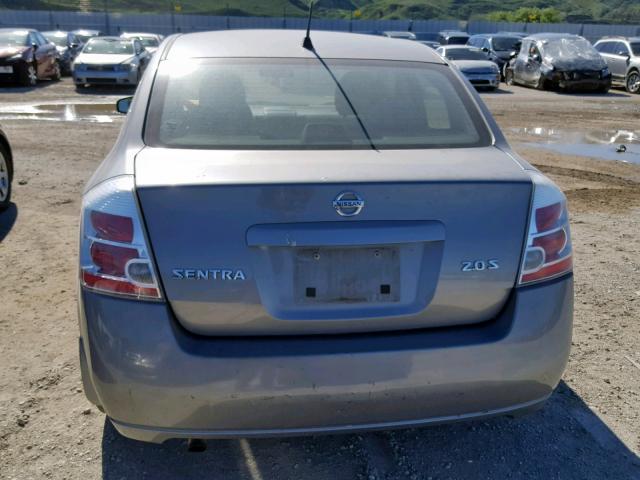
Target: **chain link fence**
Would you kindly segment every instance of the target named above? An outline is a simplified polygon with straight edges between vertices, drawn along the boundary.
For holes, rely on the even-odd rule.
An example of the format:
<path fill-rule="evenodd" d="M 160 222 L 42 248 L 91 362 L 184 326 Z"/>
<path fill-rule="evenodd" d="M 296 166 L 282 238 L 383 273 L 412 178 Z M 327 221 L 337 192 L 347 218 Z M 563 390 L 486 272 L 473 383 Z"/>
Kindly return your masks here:
<path fill-rule="evenodd" d="M 0 27 L 24 27 L 46 30 L 56 29 L 69 30 L 84 28 L 99 30 L 105 34 L 114 35 L 127 31 L 147 31 L 166 35 L 174 33 L 212 30 L 257 28 L 270 29 L 280 28 L 291 29 L 302 29 L 306 27 L 306 19 L 302 17 L 250 17 L 244 16 L 187 14 L 176 10 L 177 3 L 167 0 L 167 13 L 161 14 L 127 13 L 111 12 L 108 7 L 118 0 L 76 0 L 75 4 L 86 7 L 84 11 L 9 9 L 0 9 Z M 313 29 L 379 34 L 385 31 L 412 31 L 420 34 L 422 39 L 434 39 L 441 30 L 463 30 L 471 33 L 490 33 L 502 31 L 531 33 L 546 32 L 573 33 L 581 35 L 592 41 L 609 35 L 640 36 L 640 25 L 571 24 L 567 23 L 557 24 L 516 23 L 474 21 L 468 22 L 452 20 L 370 20 L 314 18 Z M 37 5 L 41 0 L 15 0 L 21 6 Z M 0 5 L 11 4 L 14 0 L 3 0 Z M 154 2 L 156 10 L 158 3 Z"/>

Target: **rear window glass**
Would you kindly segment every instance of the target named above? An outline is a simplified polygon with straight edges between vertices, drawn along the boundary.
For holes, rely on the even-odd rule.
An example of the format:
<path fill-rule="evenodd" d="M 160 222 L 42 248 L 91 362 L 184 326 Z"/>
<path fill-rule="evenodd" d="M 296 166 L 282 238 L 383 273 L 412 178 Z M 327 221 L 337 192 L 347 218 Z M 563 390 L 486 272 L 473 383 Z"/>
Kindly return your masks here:
<path fill-rule="evenodd" d="M 479 49 L 459 48 L 446 48 L 448 49 L 443 49 L 445 57 L 450 60 L 487 60 L 488 58 L 487 54 L 483 51 Z"/>
<path fill-rule="evenodd" d="M 507 51 L 518 50 L 519 46 L 521 42 L 521 38 L 517 37 L 494 37 L 492 41 L 493 49 L 495 51 Z"/>
<path fill-rule="evenodd" d="M 153 88 L 145 131 L 145 140 L 149 145 L 180 148 L 219 149 L 369 149 L 440 148 L 482 146 L 490 144 L 491 138 L 482 118 L 464 86 L 446 66 L 408 62 L 378 61 L 326 60 L 326 66 L 318 60 L 295 59 L 206 59 L 175 63 L 171 61 L 162 62 Z"/>

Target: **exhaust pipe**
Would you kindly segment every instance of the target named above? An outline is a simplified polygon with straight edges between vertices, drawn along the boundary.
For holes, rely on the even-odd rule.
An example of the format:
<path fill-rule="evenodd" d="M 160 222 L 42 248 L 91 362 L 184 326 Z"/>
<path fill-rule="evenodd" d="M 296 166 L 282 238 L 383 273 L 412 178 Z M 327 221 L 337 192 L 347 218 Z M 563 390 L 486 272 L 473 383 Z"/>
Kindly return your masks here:
<path fill-rule="evenodd" d="M 201 439 L 193 438 L 189 438 L 187 444 L 187 448 L 189 452 L 196 453 L 201 453 L 203 452 L 207 449 L 207 445 L 205 441 Z"/>

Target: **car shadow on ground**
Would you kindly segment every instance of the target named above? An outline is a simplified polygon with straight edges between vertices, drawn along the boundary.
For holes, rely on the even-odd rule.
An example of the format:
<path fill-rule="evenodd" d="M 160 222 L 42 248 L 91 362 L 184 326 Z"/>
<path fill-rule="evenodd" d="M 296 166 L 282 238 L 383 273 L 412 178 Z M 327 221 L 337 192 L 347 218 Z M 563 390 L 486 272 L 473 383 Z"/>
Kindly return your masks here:
<path fill-rule="evenodd" d="M 507 95 L 513 95 L 513 91 L 506 90 L 502 87 L 498 87 L 498 89 L 494 90 L 478 90 L 478 93 L 483 94 L 488 94 Z"/>
<path fill-rule="evenodd" d="M 11 203 L 8 208 L 8 209 L 3 212 L 0 212 L 0 244 L 11 230 L 16 222 L 18 215 L 18 211 L 17 207 L 15 203 Z"/>
<path fill-rule="evenodd" d="M 123 97 L 129 96 L 133 96 L 136 90 L 135 86 L 106 85 L 90 85 L 86 87 L 76 88 L 76 93 L 83 95 L 120 95 Z"/>
<path fill-rule="evenodd" d="M 161 445 L 147 444 L 122 438 L 106 420 L 103 432 L 102 449 L 102 479 L 112 480 L 126 478 L 170 479 L 180 478 L 243 479 L 259 480 L 288 478 L 336 480 L 362 478 L 411 479 L 444 478 L 459 479 L 550 478 L 611 479 L 622 480 L 640 478 L 640 460 L 576 394 L 563 382 L 542 410 L 528 416 L 515 418 L 505 417 L 417 429 L 360 434 L 279 439 L 210 440 L 204 453 L 188 453 L 185 441 L 171 441 Z"/>
<path fill-rule="evenodd" d="M 569 91 L 563 92 L 565 91 L 551 91 L 554 93 L 560 94 L 566 96 L 581 98 L 619 98 L 623 98 L 630 97 L 632 95 L 623 90 L 620 91 L 610 90 L 606 93 L 591 92 Z"/>
<path fill-rule="evenodd" d="M 17 93 L 26 93 L 34 91 L 43 89 L 56 84 L 60 82 L 55 81 L 46 79 L 47 80 L 40 80 L 36 85 L 32 86 L 25 86 L 18 84 L 8 83 L 4 83 L 0 84 L 0 93 L 4 94 Z"/>

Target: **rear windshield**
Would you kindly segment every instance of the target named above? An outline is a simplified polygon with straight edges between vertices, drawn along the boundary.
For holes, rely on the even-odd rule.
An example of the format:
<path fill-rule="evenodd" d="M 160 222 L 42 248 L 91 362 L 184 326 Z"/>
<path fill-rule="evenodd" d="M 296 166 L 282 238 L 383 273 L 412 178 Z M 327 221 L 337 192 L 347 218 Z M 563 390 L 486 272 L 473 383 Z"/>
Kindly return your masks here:
<path fill-rule="evenodd" d="M 67 45 L 67 35 L 65 34 L 60 34 L 50 33 L 52 34 L 43 33 L 43 34 L 47 40 L 53 43 L 58 46 L 62 47 L 66 47 Z"/>
<path fill-rule="evenodd" d="M 82 53 L 95 54 L 133 54 L 134 52 L 132 42 L 129 40 L 103 39 L 92 38 L 87 44 Z"/>
<path fill-rule="evenodd" d="M 447 43 L 453 45 L 465 45 L 467 42 L 469 38 L 468 36 L 451 36 L 447 38 Z"/>
<path fill-rule="evenodd" d="M 474 103 L 463 85 L 447 66 L 411 62 L 379 61 L 326 60 L 326 65 L 315 59 L 207 59 L 186 63 L 162 62 L 153 88 L 145 131 L 145 140 L 149 145 L 179 148 L 214 149 L 386 149 L 466 147 L 490 145 L 491 137 Z"/>
<path fill-rule="evenodd" d="M 138 39 L 143 46 L 148 47 L 157 47 L 159 46 L 159 42 L 157 38 L 155 37 L 130 35 L 122 38 L 134 38 Z"/>
<path fill-rule="evenodd" d="M 477 49 L 457 48 L 443 50 L 447 59 L 452 60 L 487 60 L 488 58 L 486 53 L 481 50 Z"/>
<path fill-rule="evenodd" d="M 521 38 L 517 37 L 494 37 L 492 40 L 492 47 L 494 51 L 511 51 L 518 50 L 521 42 Z"/>

